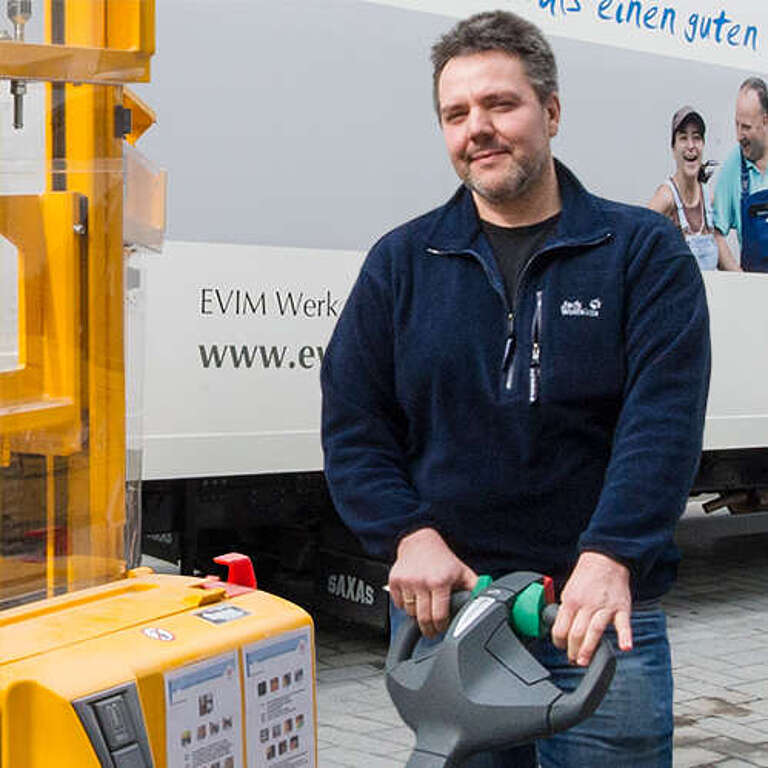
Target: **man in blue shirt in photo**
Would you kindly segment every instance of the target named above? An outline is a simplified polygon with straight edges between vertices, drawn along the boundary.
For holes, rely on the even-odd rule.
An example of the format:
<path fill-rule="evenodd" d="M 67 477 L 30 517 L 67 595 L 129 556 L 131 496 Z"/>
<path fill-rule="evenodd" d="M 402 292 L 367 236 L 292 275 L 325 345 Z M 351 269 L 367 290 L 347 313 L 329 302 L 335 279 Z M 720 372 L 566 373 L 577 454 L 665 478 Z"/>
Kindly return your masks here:
<path fill-rule="evenodd" d="M 762 78 L 752 77 L 743 82 L 738 92 L 735 115 L 736 131 L 739 144 L 729 155 L 719 175 L 714 197 L 714 215 L 716 228 L 726 237 L 731 229 L 736 229 L 741 249 L 741 267 L 746 271 L 768 271 L 768 153 L 768 87 Z"/>

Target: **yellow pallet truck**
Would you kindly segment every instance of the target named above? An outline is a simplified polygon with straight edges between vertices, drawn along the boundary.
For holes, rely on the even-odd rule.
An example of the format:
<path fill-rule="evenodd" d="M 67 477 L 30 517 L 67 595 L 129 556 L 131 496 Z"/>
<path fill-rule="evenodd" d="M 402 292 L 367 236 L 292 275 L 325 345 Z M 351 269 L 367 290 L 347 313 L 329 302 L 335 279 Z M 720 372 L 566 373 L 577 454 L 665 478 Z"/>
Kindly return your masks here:
<path fill-rule="evenodd" d="M 316 720 L 313 623 L 299 607 L 258 590 L 249 559 L 233 554 L 216 559 L 230 570 L 226 581 L 156 574 L 138 564 L 140 441 L 140 359 L 131 350 L 140 298 L 141 260 L 162 245 L 165 216 L 165 176 L 133 147 L 154 121 L 154 113 L 127 85 L 148 80 L 155 45 L 154 0 L 2 0 L 9 29 L 0 33 L 0 767 L 9 768 L 316 768 Z"/>

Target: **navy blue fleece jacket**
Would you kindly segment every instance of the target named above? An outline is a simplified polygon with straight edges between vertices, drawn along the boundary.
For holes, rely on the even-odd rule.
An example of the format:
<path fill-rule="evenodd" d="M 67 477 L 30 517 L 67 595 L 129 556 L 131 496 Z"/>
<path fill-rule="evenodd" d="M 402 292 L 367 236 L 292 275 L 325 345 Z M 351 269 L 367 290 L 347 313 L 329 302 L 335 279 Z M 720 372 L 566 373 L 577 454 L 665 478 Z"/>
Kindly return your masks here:
<path fill-rule="evenodd" d="M 515 569 L 536 569 L 564 581 L 582 550 L 599 551 L 631 566 L 636 600 L 660 596 L 674 579 L 678 559 L 672 532 L 684 507 L 700 454 L 710 363 L 708 316 L 703 283 L 696 263 L 675 226 L 651 211 L 608 201 L 589 194 L 565 167 L 556 164 L 563 206 L 556 233 L 523 269 L 514 304 L 508 307 L 499 270 L 480 226 L 471 194 L 463 188 L 445 205 L 388 233 L 371 250 L 337 325 L 322 366 L 325 472 L 337 511 L 371 554 L 392 559 L 400 537 L 423 526 L 436 527 L 459 557 L 478 572 L 496 575 Z"/>

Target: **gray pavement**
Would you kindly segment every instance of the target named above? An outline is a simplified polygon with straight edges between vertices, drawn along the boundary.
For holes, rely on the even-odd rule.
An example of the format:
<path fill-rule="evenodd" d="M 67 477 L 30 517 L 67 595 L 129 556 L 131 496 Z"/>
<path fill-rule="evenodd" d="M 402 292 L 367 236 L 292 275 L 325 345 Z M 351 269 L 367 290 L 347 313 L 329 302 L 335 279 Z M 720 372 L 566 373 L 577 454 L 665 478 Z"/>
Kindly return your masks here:
<path fill-rule="evenodd" d="M 703 518 L 696 505 L 690 506 L 677 535 L 684 557 L 677 587 L 664 599 L 669 621 L 675 679 L 675 741 L 674 768 L 768 766 L 768 533 L 727 535 L 744 530 L 766 529 L 766 519 L 746 521 Z M 387 642 L 373 633 L 347 627 L 330 630 L 321 624 L 317 634 L 319 768 L 401 768 L 406 763 L 414 740 L 390 703 L 384 685 L 383 668 Z"/>

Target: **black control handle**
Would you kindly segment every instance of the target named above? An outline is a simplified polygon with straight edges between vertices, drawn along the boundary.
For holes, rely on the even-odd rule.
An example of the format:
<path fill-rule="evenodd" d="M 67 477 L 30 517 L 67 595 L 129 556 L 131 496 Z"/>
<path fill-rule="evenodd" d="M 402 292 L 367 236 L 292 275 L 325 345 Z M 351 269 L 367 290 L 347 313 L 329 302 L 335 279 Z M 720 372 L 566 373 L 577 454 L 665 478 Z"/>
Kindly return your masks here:
<path fill-rule="evenodd" d="M 416 618 L 406 614 L 396 635 L 392 640 L 386 661 L 386 666 L 388 670 L 411 657 L 417 643 L 422 636 Z M 472 597 L 472 593 L 468 591 L 462 591 L 451 594 L 450 615 L 452 619 L 458 612 Z"/>
<path fill-rule="evenodd" d="M 573 692 L 565 694 L 556 700 L 550 708 L 549 717 L 550 732 L 554 733 L 565 730 L 592 715 L 605 695 L 612 681 L 616 666 L 616 659 L 608 639 L 604 634 L 579 686 Z M 559 606 L 554 603 L 546 606 L 542 614 L 542 620 L 548 632 L 554 624 Z"/>

